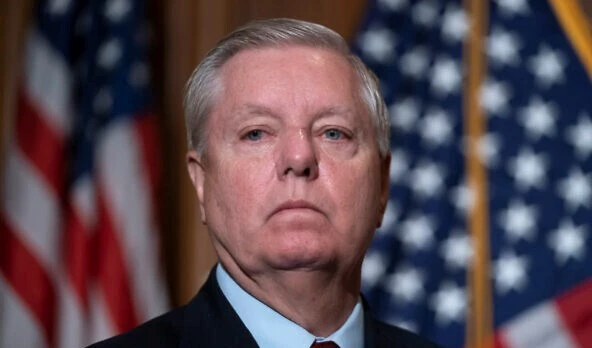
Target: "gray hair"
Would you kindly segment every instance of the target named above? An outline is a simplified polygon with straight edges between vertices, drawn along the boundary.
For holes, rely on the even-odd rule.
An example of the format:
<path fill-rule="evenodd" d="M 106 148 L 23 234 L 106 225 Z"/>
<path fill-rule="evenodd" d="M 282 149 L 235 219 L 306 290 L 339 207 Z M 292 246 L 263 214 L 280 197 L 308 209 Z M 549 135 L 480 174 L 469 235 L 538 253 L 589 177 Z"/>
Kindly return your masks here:
<path fill-rule="evenodd" d="M 201 154 L 205 149 L 206 123 L 217 95 L 220 90 L 218 79 L 221 67 L 231 58 L 239 52 L 248 49 L 274 47 L 291 44 L 331 50 L 343 56 L 349 63 L 360 80 L 361 88 L 361 98 L 372 118 L 374 123 L 380 155 L 385 157 L 390 147 L 390 127 L 387 109 L 380 91 L 378 79 L 364 64 L 357 56 L 353 55 L 344 39 L 337 32 L 318 24 L 292 19 L 268 19 L 251 22 L 237 29 L 220 41 L 206 56 L 193 72 L 187 83 L 184 100 L 185 112 L 185 120 L 189 147 Z"/>

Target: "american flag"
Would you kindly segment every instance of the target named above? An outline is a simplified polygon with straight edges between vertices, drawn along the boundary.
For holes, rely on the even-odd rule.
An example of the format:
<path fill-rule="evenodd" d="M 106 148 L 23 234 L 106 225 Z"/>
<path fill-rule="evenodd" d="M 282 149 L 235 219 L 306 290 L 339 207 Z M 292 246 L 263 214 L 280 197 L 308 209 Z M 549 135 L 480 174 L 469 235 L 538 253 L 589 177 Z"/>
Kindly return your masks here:
<path fill-rule="evenodd" d="M 371 4 L 353 48 L 380 78 L 392 121 L 391 197 L 385 217 L 363 264 L 363 290 L 376 313 L 387 322 L 404 326 L 448 347 L 592 347 L 592 38 L 576 0 L 445 0 L 376 0 Z M 474 339 L 476 324 L 485 333 L 482 340 Z"/>
<path fill-rule="evenodd" d="M 18 91 L 17 112 L 8 142 L 1 189 L 0 224 L 0 347 L 80 347 L 131 328 L 165 310 L 168 300 L 162 277 L 155 209 L 155 190 L 158 179 L 156 129 L 156 119 L 150 111 L 150 77 L 147 59 L 148 37 L 143 15 L 143 1 L 122 0 L 80 1 L 53 0 L 38 2 L 33 15 L 33 24 L 26 41 L 23 57 L 23 72 Z"/>

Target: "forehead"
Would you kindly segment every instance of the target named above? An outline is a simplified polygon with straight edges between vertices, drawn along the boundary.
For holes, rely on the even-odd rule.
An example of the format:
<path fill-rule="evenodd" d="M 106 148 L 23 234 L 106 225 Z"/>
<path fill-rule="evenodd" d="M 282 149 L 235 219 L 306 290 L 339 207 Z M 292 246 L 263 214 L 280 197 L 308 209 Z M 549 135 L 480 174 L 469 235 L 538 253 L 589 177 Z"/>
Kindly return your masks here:
<path fill-rule="evenodd" d="M 308 46 L 301 44 L 278 44 L 278 45 L 250 48 L 241 50 L 234 55 L 223 64 L 222 71 L 232 70 L 238 66 L 244 66 L 248 63 L 250 68 L 259 68 L 261 62 L 265 65 L 279 61 L 283 63 L 290 62 L 290 66 L 299 65 L 305 66 L 305 65 L 321 67 L 325 69 L 333 67 L 337 67 L 345 73 L 351 72 L 351 66 L 345 57 L 336 51 L 328 48 Z"/>
<path fill-rule="evenodd" d="M 229 102 L 228 98 L 235 100 L 248 99 L 253 100 L 263 98 L 262 102 L 270 101 L 274 96 L 291 97 L 294 102 L 301 102 L 318 103 L 323 101 L 330 102 L 341 102 L 358 103 L 359 86 L 357 77 L 347 59 L 338 53 L 328 49 L 311 47 L 299 45 L 283 45 L 281 46 L 242 50 L 227 61 L 221 68 L 219 79 L 223 99 L 222 103 Z"/>

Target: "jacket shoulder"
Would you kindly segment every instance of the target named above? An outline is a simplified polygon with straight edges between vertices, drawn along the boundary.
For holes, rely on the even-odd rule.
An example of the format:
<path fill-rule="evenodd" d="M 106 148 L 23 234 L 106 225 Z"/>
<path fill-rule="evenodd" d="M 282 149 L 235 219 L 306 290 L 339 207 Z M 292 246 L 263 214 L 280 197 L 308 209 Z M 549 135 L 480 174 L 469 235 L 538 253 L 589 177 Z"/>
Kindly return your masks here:
<path fill-rule="evenodd" d="M 377 332 L 378 347 L 417 348 L 441 348 L 441 346 L 422 337 L 410 331 L 375 320 L 375 325 Z"/>
<path fill-rule="evenodd" d="M 98 343 L 89 347 L 96 348 L 140 347 L 152 348 L 173 347 L 185 348 L 194 347 L 257 347 L 253 338 L 221 291 L 215 278 L 215 272 L 210 272 L 209 278 L 194 298 L 187 304 L 153 319 L 126 333 Z"/>
<path fill-rule="evenodd" d="M 184 313 L 186 305 L 161 315 L 148 321 L 141 325 L 131 330 L 124 333 L 91 345 L 87 348 L 96 348 L 143 347 L 152 348 L 171 347 L 178 346 L 180 339 L 182 330 Z"/>

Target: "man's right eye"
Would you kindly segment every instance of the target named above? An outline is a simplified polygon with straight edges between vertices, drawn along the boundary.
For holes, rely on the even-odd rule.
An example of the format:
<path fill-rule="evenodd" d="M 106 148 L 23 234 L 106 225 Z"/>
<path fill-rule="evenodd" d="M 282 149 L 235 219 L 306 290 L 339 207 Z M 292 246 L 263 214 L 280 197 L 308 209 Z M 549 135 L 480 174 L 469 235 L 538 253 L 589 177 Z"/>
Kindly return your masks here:
<path fill-rule="evenodd" d="M 257 129 L 253 129 L 255 130 L 250 130 L 250 131 L 246 133 L 245 138 L 249 140 L 254 141 L 261 140 L 264 134 L 263 130 Z"/>

